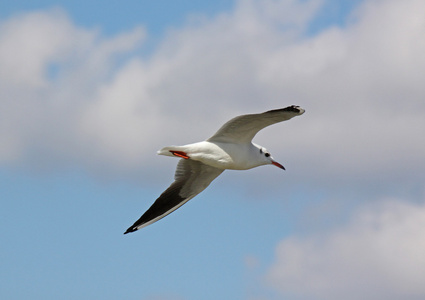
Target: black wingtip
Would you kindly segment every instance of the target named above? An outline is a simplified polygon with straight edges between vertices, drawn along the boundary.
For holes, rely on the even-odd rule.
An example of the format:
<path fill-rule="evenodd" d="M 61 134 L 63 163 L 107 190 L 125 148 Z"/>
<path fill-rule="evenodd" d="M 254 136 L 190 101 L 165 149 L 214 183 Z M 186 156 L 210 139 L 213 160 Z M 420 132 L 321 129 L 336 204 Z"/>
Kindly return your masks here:
<path fill-rule="evenodd" d="M 136 231 L 137 229 L 133 227 L 131 227 L 127 229 L 124 233 L 125 234 L 126 234 Z"/>
<path fill-rule="evenodd" d="M 283 111 L 290 112 L 294 112 L 299 114 L 303 114 L 305 111 L 304 109 L 299 106 L 295 105 L 293 105 L 283 108 L 271 110 L 267 111 L 266 113 L 283 112 Z"/>

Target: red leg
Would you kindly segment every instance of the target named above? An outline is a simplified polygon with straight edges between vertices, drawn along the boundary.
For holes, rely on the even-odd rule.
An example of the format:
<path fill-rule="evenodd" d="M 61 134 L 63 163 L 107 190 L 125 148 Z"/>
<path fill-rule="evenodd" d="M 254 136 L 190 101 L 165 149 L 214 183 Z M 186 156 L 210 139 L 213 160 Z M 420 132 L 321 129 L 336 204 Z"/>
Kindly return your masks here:
<path fill-rule="evenodd" d="M 173 155 L 186 159 L 189 159 L 189 157 L 185 152 L 181 151 L 177 151 L 169 150 Z"/>

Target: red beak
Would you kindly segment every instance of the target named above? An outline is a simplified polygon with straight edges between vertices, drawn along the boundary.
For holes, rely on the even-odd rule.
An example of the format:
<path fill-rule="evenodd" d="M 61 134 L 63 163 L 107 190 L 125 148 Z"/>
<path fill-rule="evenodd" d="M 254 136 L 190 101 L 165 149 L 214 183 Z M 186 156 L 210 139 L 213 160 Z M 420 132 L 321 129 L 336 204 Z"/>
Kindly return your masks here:
<path fill-rule="evenodd" d="M 284 170 L 285 170 L 284 166 L 279 163 L 275 161 L 272 161 L 272 164 Z"/>

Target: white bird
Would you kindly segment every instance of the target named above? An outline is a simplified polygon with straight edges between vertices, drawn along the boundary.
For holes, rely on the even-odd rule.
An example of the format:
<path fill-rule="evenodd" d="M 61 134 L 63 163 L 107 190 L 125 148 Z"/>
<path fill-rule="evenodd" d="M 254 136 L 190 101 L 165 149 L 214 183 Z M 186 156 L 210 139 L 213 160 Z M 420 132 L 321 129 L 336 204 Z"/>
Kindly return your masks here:
<path fill-rule="evenodd" d="M 124 234 L 138 230 L 155 222 L 174 211 L 204 190 L 208 185 L 226 169 L 241 170 L 249 169 L 263 165 L 272 164 L 280 168 L 285 169 L 282 165 L 275 161 L 267 150 L 263 147 L 252 143 L 253 137 L 262 129 L 270 125 L 287 120 L 304 113 L 305 109 L 293 105 L 285 108 L 272 110 L 263 113 L 243 115 L 234 118 L 226 123 L 211 137 L 205 141 L 186 145 L 166 147 L 156 152 L 160 155 L 180 157 L 175 174 L 175 181 L 160 196 L 152 205 Z"/>

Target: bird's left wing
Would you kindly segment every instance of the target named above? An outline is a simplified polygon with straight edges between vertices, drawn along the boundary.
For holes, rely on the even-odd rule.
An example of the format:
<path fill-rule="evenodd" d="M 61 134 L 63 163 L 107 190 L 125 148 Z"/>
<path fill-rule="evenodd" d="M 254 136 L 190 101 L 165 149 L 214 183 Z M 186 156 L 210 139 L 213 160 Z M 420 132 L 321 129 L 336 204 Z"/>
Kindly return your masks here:
<path fill-rule="evenodd" d="M 225 170 L 212 167 L 197 161 L 189 159 L 181 159 L 178 164 L 175 174 L 175 180 L 160 196 L 144 214 L 131 226 L 127 229 L 126 233 L 132 232 L 149 225 L 155 222 L 169 214 L 181 206 L 201 192 L 217 177 Z"/>
<path fill-rule="evenodd" d="M 249 143 L 260 130 L 270 125 L 287 120 L 304 113 L 304 109 L 298 106 L 293 105 L 285 108 L 271 110 L 263 113 L 242 115 L 234 118 L 224 124 L 213 136 L 208 139 L 208 141 L 217 142 L 244 143 Z"/>

